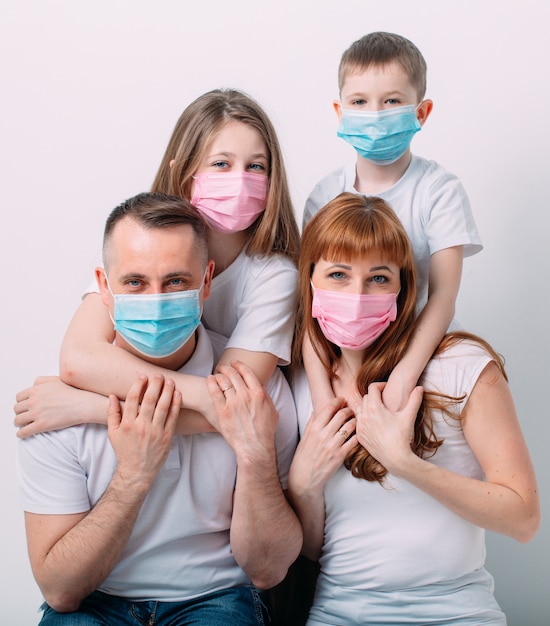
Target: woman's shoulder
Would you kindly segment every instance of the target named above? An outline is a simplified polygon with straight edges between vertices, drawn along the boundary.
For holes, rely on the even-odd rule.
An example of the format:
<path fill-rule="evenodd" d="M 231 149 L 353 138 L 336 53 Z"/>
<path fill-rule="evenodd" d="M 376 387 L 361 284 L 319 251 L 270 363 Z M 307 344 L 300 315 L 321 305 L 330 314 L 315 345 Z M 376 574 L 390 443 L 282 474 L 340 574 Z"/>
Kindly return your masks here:
<path fill-rule="evenodd" d="M 473 337 L 451 337 L 444 339 L 444 348 L 439 352 L 435 354 L 429 362 L 422 376 L 421 383 L 427 390 L 437 390 L 447 395 L 456 396 L 468 395 L 473 388 L 482 371 L 494 357 L 485 346 Z"/>

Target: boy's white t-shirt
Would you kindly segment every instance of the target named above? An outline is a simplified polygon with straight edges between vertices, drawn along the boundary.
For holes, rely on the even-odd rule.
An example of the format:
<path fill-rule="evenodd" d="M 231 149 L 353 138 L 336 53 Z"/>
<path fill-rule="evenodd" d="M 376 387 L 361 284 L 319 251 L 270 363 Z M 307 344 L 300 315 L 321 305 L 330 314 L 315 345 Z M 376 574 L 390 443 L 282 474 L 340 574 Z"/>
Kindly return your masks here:
<path fill-rule="evenodd" d="M 423 310 L 428 298 L 429 267 L 431 255 L 440 250 L 455 246 L 463 246 L 464 257 L 474 255 L 482 249 L 482 243 L 478 233 L 469 201 L 460 180 L 437 163 L 412 154 L 410 165 L 399 181 L 388 189 L 376 195 L 384 199 L 396 213 L 403 225 L 412 243 L 417 272 L 417 311 Z M 331 173 L 317 184 L 306 201 L 303 220 L 304 226 L 318 210 L 342 192 L 358 193 L 354 187 L 356 176 L 356 161 Z"/>

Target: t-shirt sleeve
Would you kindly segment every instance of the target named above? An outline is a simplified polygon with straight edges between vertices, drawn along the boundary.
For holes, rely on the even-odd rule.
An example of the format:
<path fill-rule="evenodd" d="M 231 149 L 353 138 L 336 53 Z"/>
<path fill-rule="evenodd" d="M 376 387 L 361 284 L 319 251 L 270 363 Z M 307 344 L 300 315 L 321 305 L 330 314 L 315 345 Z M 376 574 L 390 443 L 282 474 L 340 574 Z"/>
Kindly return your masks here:
<path fill-rule="evenodd" d="M 297 269 L 291 261 L 283 257 L 275 256 L 261 259 L 261 263 L 253 264 L 249 269 L 249 275 L 243 290 L 242 298 L 237 304 L 237 324 L 228 341 L 227 347 L 270 353 L 278 357 L 280 365 L 287 365 L 290 361 L 291 346 L 294 330 L 297 301 Z"/>
<path fill-rule="evenodd" d="M 426 227 L 426 232 L 431 254 L 450 247 L 463 246 L 463 257 L 471 256 L 482 250 L 482 244 L 468 197 L 459 179 L 455 176 L 443 170 L 432 182 L 429 192 L 430 200 L 428 204 L 429 210 Z"/>
<path fill-rule="evenodd" d="M 91 508 L 87 493 L 86 474 L 78 460 L 75 446 L 73 445 L 74 433 L 73 428 L 60 431 L 38 434 L 18 442 L 17 457 L 17 466 L 20 488 L 20 499 L 24 511 L 39 514 L 70 514 L 86 512 Z"/>

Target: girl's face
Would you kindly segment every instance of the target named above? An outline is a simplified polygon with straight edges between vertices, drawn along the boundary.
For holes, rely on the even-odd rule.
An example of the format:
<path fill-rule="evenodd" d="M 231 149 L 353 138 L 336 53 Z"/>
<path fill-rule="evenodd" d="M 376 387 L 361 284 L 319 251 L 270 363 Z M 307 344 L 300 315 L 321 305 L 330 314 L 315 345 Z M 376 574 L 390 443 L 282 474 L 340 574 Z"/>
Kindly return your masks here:
<path fill-rule="evenodd" d="M 383 259 L 377 255 L 369 255 L 368 257 L 356 258 L 349 262 L 339 262 L 331 261 L 321 258 L 315 265 L 311 280 L 314 287 L 322 290 L 358 294 L 385 294 L 392 293 L 397 294 L 400 290 L 400 269 L 396 264 Z"/>
<path fill-rule="evenodd" d="M 197 170 L 196 174 L 219 172 L 249 172 L 267 176 L 269 168 L 269 156 L 267 147 L 260 133 L 254 128 L 244 123 L 236 121 L 231 121 L 224 125 L 207 148 Z"/>

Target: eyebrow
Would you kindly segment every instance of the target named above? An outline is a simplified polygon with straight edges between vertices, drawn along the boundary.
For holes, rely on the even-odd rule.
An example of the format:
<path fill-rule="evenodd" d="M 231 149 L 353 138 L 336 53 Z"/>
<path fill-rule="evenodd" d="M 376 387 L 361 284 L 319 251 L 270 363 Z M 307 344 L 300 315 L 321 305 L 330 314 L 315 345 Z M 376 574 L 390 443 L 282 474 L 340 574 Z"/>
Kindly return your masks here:
<path fill-rule="evenodd" d="M 163 281 L 164 280 L 179 277 L 193 278 L 193 274 L 188 271 L 178 271 L 174 272 L 171 272 L 161 277 Z M 128 273 L 120 277 L 119 276 L 119 281 L 123 282 L 127 280 L 132 280 L 136 279 L 145 280 L 149 278 L 145 274 L 137 273 Z"/>
<path fill-rule="evenodd" d="M 225 157 L 234 157 L 235 155 L 236 154 L 228 151 L 221 151 L 207 156 L 207 159 L 211 159 L 222 156 Z M 267 160 L 268 160 L 268 157 L 266 153 L 260 152 L 261 153 L 256 153 L 251 155 L 252 160 L 253 159 L 263 158 Z"/>
<path fill-rule="evenodd" d="M 368 269 L 372 272 L 375 271 L 386 270 L 390 272 L 391 274 L 395 274 L 394 273 L 389 266 L 385 265 L 381 265 L 377 266 L 374 266 Z M 326 269 L 339 268 L 350 270 L 351 270 L 353 266 L 345 264 L 341 263 L 333 263 Z"/>

